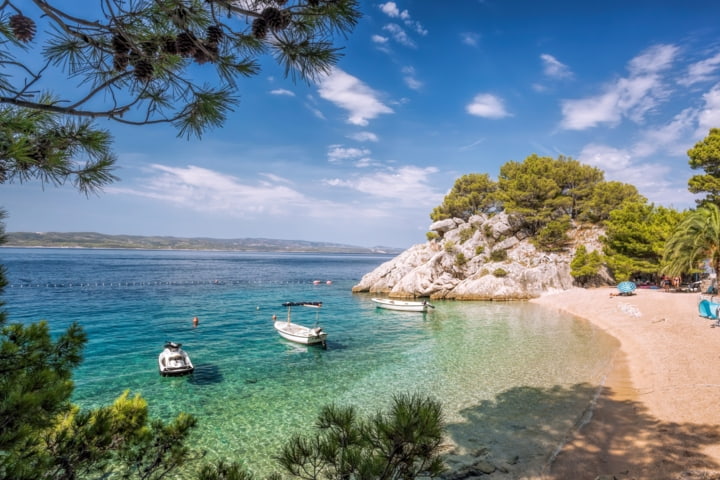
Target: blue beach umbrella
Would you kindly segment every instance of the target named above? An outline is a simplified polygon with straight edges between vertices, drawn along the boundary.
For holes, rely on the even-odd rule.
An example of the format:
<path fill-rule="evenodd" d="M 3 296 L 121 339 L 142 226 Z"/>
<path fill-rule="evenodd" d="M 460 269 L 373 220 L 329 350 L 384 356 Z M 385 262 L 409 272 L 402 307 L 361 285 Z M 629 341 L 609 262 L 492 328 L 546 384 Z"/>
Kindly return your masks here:
<path fill-rule="evenodd" d="M 627 294 L 632 292 L 636 289 L 636 285 L 634 282 L 628 281 L 623 281 L 623 282 L 618 283 L 617 288 L 620 292 L 620 293 Z"/>

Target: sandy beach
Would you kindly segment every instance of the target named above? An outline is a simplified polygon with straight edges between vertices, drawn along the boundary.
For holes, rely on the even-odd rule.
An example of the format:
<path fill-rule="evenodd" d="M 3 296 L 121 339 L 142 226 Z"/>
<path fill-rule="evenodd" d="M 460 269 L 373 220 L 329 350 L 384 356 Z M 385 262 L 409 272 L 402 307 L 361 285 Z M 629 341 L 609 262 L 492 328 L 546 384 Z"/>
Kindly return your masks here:
<path fill-rule="evenodd" d="M 631 296 L 614 296 L 615 288 L 578 289 L 546 295 L 532 301 L 588 320 L 619 340 L 621 344 L 590 421 L 577 430 L 549 467 L 546 479 L 659 479 L 720 479 L 720 327 L 714 327 L 714 321 L 700 317 L 697 310 L 698 294 L 666 292 L 661 290 L 639 289 Z"/>

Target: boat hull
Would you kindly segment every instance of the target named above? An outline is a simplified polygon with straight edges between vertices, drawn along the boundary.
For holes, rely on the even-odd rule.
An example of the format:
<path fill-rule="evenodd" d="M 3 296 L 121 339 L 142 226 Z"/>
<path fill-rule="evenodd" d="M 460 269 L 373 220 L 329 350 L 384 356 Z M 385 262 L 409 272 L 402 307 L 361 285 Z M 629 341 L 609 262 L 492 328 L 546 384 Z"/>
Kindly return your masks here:
<path fill-rule="evenodd" d="M 159 371 L 162 376 L 178 376 L 190 374 L 194 371 L 194 367 L 188 355 L 185 351 L 174 345 L 170 347 L 166 346 L 165 350 L 159 354 L 158 361 Z"/>
<path fill-rule="evenodd" d="M 324 345 L 327 338 L 327 333 L 318 328 L 310 328 L 289 322 L 281 321 L 277 321 L 273 324 L 275 328 L 282 337 L 293 342 L 308 345 L 313 345 L 317 344 Z"/>
<path fill-rule="evenodd" d="M 419 312 L 427 312 L 430 307 L 430 304 L 426 302 L 410 301 L 403 301 L 384 299 L 373 298 L 372 300 L 378 308 L 400 311 Z"/>

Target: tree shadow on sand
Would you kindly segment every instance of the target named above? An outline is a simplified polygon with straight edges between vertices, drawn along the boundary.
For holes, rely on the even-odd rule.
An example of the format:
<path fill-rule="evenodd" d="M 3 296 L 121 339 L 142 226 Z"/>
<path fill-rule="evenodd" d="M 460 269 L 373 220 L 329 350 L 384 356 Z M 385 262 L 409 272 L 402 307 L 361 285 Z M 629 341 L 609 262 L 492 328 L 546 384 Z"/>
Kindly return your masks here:
<path fill-rule="evenodd" d="M 603 474 L 615 479 L 720 479 L 719 466 L 704 450 L 709 446 L 720 447 L 720 425 L 666 423 L 650 415 L 640 401 L 614 399 L 612 389 L 594 387 L 587 384 L 578 384 L 567 388 L 558 386 L 552 388 L 516 387 L 501 393 L 493 400 L 482 401 L 479 405 L 460 411 L 463 421 L 448 424 L 447 431 L 454 446 L 445 458 L 452 471 L 447 478 L 528 478 L 592 480 Z M 575 415 L 568 412 L 583 412 Z"/>

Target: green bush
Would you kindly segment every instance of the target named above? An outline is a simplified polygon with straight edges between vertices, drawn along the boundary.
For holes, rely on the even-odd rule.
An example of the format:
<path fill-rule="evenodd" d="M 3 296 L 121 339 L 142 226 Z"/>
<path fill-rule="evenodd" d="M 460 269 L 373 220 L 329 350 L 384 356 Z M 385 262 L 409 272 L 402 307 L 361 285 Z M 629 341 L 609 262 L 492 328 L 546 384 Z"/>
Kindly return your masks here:
<path fill-rule="evenodd" d="M 475 247 L 475 255 L 480 255 L 483 253 L 484 253 L 485 248 L 483 245 L 479 245 Z"/>
<path fill-rule="evenodd" d="M 507 251 L 502 249 L 497 249 L 499 250 L 493 250 L 490 254 L 490 258 L 492 261 L 499 262 L 507 260 Z"/>
<path fill-rule="evenodd" d="M 435 231 L 430 231 L 426 233 L 426 237 L 428 241 L 438 240 L 440 237 L 440 235 Z"/>
<path fill-rule="evenodd" d="M 539 230 L 533 241 L 534 245 L 539 249 L 546 252 L 557 252 L 565 250 L 570 241 L 567 232 L 571 227 L 570 216 L 564 216 L 560 218 L 552 220 Z"/>
<path fill-rule="evenodd" d="M 446 241 L 443 248 L 448 253 L 453 253 L 455 249 L 455 243 L 452 241 Z"/>
<path fill-rule="evenodd" d="M 462 252 L 458 252 L 455 257 L 455 261 L 457 266 L 462 266 L 466 264 L 468 260 Z"/>
<path fill-rule="evenodd" d="M 460 243 L 464 243 L 472 237 L 475 231 L 475 227 L 466 227 L 468 228 L 463 228 L 459 233 L 460 239 Z"/>
<path fill-rule="evenodd" d="M 493 275 L 496 277 L 504 277 L 508 275 L 508 272 L 501 268 L 499 268 L 493 271 Z"/>

